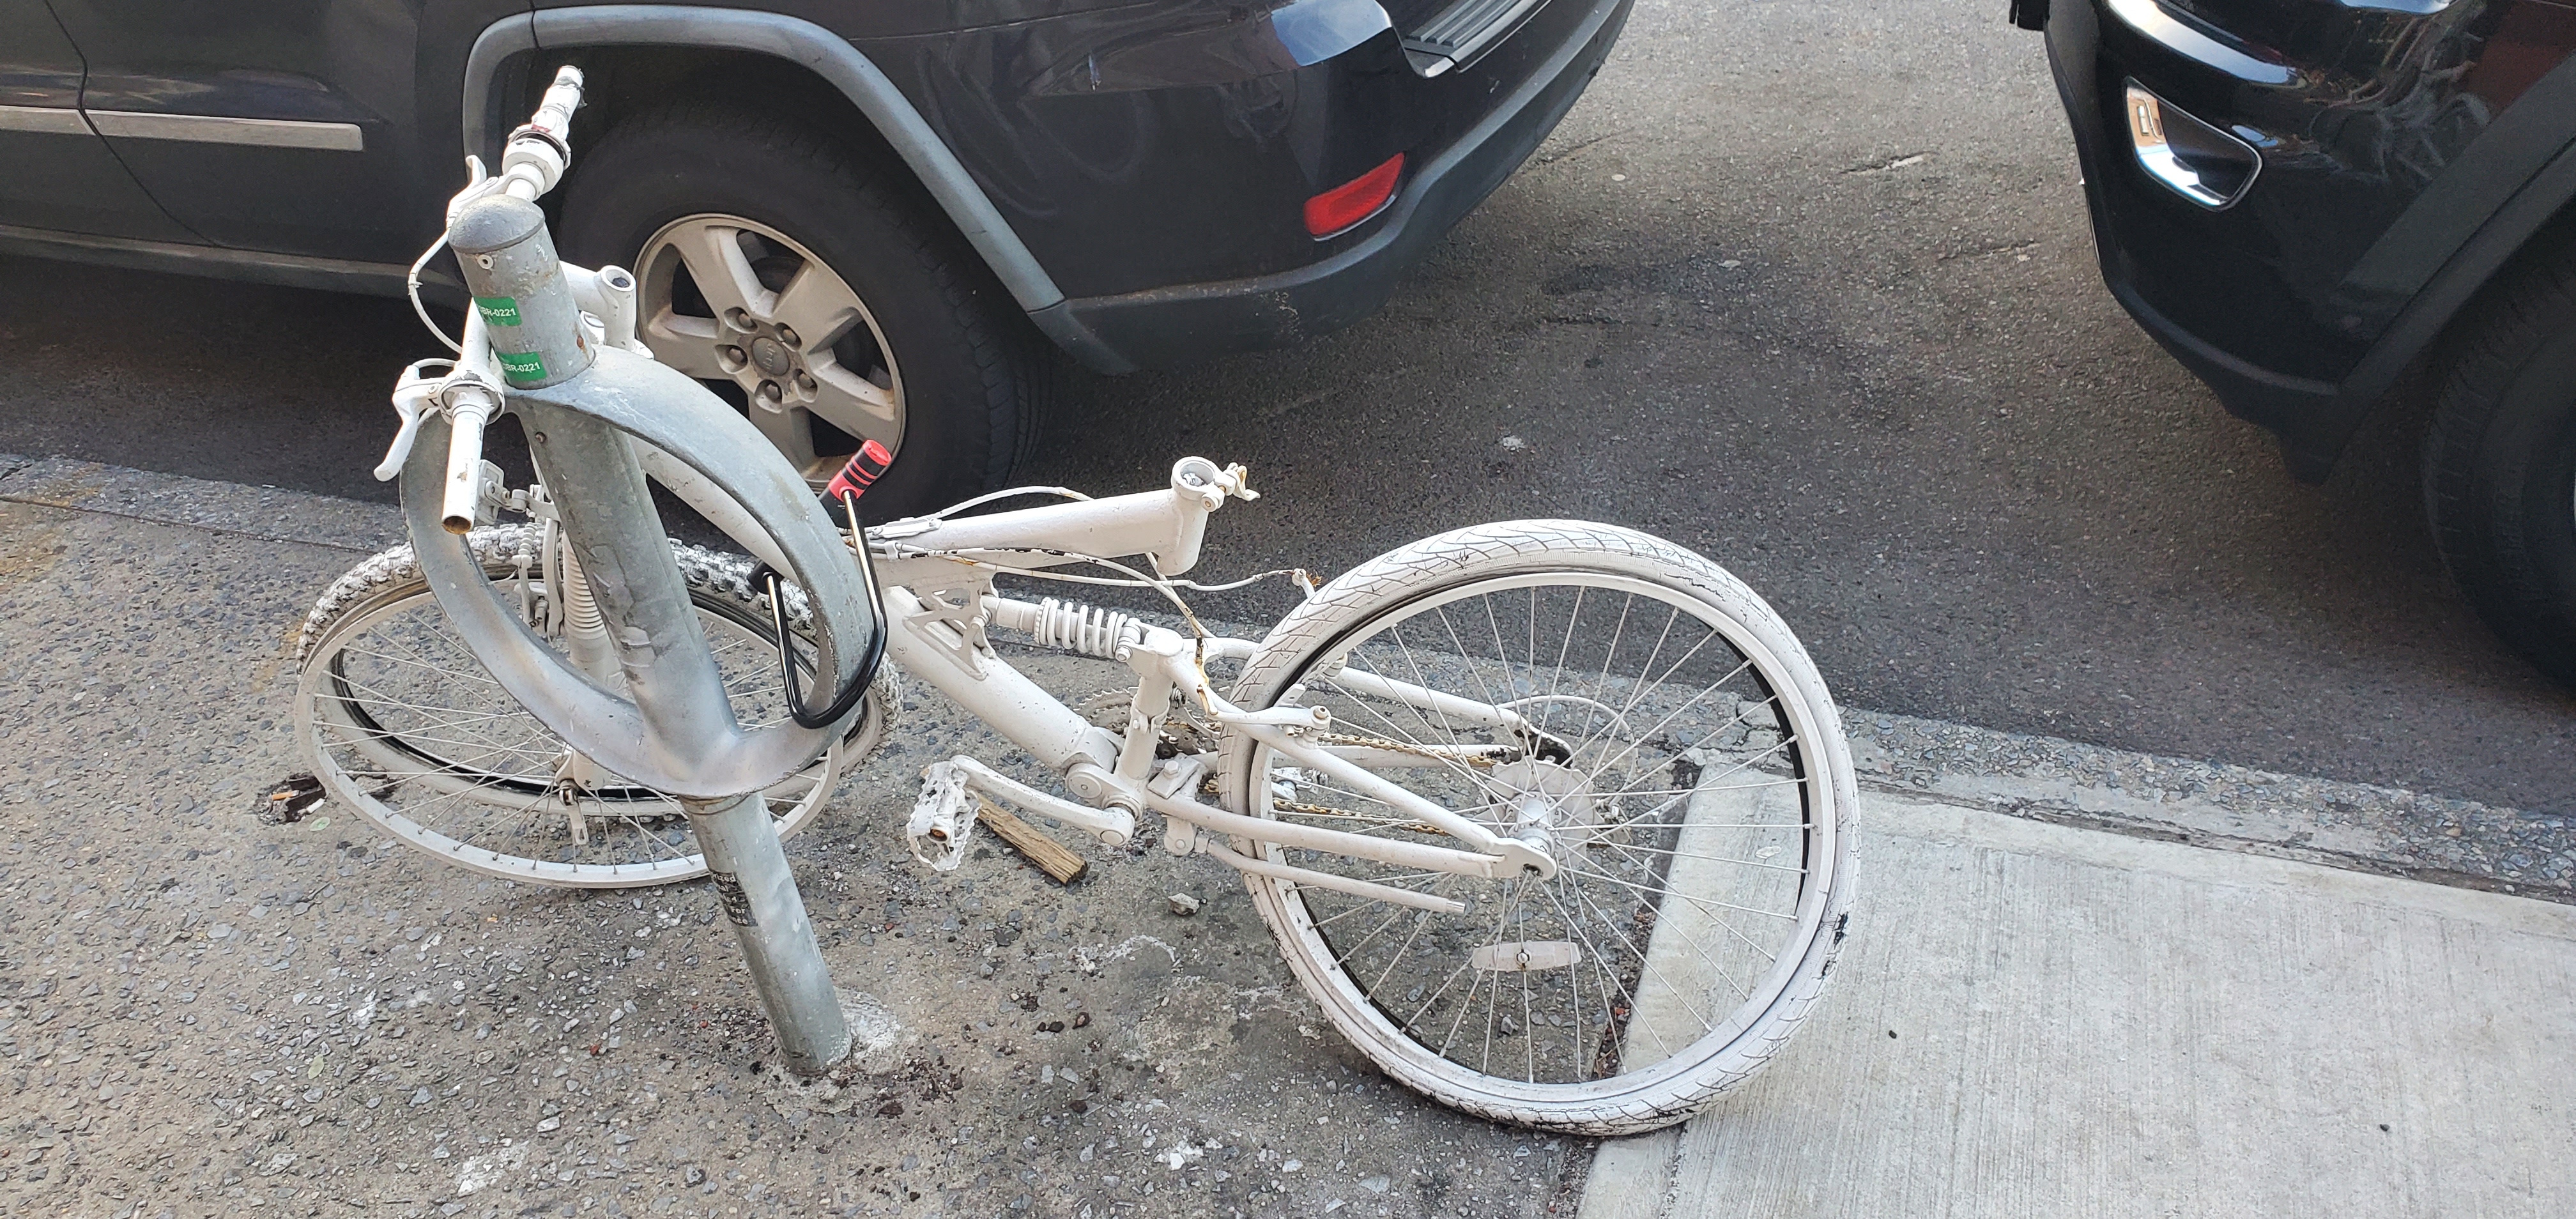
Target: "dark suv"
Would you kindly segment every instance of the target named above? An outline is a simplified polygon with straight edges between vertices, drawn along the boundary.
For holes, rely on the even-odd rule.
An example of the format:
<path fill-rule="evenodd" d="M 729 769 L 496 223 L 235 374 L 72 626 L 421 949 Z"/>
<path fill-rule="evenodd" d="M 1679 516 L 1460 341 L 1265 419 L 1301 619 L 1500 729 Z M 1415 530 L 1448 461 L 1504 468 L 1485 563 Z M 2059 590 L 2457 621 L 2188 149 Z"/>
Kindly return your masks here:
<path fill-rule="evenodd" d="M 2366 413 L 2410 384 L 2437 385 L 2438 402 L 2424 457 L 2425 501 L 2447 565 L 2469 601 L 2509 643 L 2559 679 L 2576 685 L 2576 65 L 2576 7 L 2546 0 L 2012 0 L 2013 20 L 2046 33 L 2048 54 L 2076 136 L 2105 279 L 2119 301 L 2235 413 L 2275 430 L 2293 474 L 2322 480 Z"/>
<path fill-rule="evenodd" d="M 871 501 L 883 513 L 945 503 L 1000 483 L 1028 448 L 1054 391 L 1052 345 L 1106 373 L 1295 342 L 1364 317 L 1384 300 L 1399 273 L 1517 167 L 1579 96 L 1623 25 L 1631 0 L 784 0 L 755 8 L 501 0 L 0 0 L 0 251 L 397 295 L 472 153 L 488 160 L 560 62 L 579 64 L 591 83 L 556 229 L 567 258 L 639 272 L 644 336 L 659 357 L 725 392 L 818 483 L 868 438 L 898 453 Z"/>

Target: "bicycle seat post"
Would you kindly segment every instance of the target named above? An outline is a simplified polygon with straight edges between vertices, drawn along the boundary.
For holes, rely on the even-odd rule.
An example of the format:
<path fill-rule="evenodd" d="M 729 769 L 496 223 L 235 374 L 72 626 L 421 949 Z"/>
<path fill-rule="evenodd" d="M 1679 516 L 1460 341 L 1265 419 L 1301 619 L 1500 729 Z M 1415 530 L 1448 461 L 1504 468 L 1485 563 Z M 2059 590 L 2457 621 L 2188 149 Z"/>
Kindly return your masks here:
<path fill-rule="evenodd" d="M 643 751 L 671 760 L 732 748 L 743 737 L 631 446 L 615 427 L 570 406 L 513 394 L 511 404 L 526 424 L 532 453 L 555 500 L 564 529 L 617 650 L 618 667 L 640 718 Z M 681 799 L 790 1070 L 817 1075 L 848 1055 L 852 1037 L 770 815 L 763 791 L 706 799 Z M 538 391 L 579 377 L 596 361 L 539 208 L 525 200 L 493 194 L 462 209 L 449 234 L 504 381 L 512 391 Z M 579 748 L 592 724 L 548 724 Z"/>

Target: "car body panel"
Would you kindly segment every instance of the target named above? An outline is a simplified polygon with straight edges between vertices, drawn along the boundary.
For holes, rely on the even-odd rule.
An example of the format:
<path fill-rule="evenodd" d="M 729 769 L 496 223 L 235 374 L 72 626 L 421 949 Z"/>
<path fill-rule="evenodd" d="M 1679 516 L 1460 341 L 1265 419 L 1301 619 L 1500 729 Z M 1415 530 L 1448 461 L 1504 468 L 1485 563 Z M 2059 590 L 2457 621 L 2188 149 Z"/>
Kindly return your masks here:
<path fill-rule="evenodd" d="M 1355 319 L 1384 298 L 1394 276 L 1525 159 L 1588 81 L 1623 21 L 1629 0 L 1546 0 L 1516 7 L 1436 63 L 1406 46 L 1401 24 L 1433 21 L 1445 0 L 784 0 L 766 5 L 529 3 L 525 0 L 245 0 L 212 9 L 178 0 L 58 0 L 65 28 L 87 54 L 94 142 L 180 222 L 130 239 L 10 231 L 0 244 L 95 260 L 382 291 L 435 232 L 437 205 L 459 181 L 454 149 L 491 157 L 536 80 L 558 60 L 636 47 L 751 53 L 838 90 L 899 156 L 1041 329 L 1084 364 L 1109 372 L 1294 341 Z M 1304 203 L 1403 153 L 1408 158 L 1397 196 L 1376 214 L 1320 240 L 1305 231 Z M 170 247 L 181 238 L 220 247 L 196 255 Z M 1105 341 L 1090 319 L 1115 319 L 1120 337 Z"/>
<path fill-rule="evenodd" d="M 504 129 L 499 119 L 513 75 L 542 55 L 571 54 L 601 46 L 682 45 L 748 51 L 799 64 L 839 91 L 873 124 L 1043 332 L 1076 358 L 1102 372 L 1126 372 L 1135 367 L 1099 343 L 1061 308 L 1064 295 L 939 136 L 876 66 L 851 44 L 812 22 L 775 13 L 676 5 L 621 5 L 562 8 L 497 22 L 477 36 L 464 73 L 461 143 L 479 155 L 495 155 Z"/>
<path fill-rule="evenodd" d="M 2576 140 L 2576 8 L 2538 0 L 2395 0 L 2378 5 L 2316 0 L 2053 0 L 2047 19 L 2049 53 L 2081 153 L 2105 279 L 2124 305 L 2236 412 L 2275 429 L 2301 474 L 2318 477 L 2367 413 L 2505 256 L 2569 199 L 2550 171 Z M 2209 212 L 2174 194 L 2142 173 L 2126 146 L 2122 96 L 2129 81 L 2261 150 L 2262 176 L 2237 207 Z"/>
<path fill-rule="evenodd" d="M 418 0 L 237 0 L 213 6 L 187 0 L 54 0 L 54 9 L 89 65 L 84 106 L 117 155 L 169 213 L 220 246 L 333 259 L 406 262 L 421 243 L 420 201 L 452 190 L 451 143 L 423 146 L 417 74 L 426 11 L 487 21 L 524 5 L 523 0 L 474 0 L 433 6 Z"/>
<path fill-rule="evenodd" d="M 1369 240 L 1380 225 L 1409 222 L 1412 212 L 1397 213 L 1319 242 L 1301 224 L 1304 201 L 1360 176 L 1399 152 L 1417 166 L 1434 160 L 1487 119 L 1563 49 L 1612 6 L 1595 0 L 1551 0 L 1506 41 L 1469 67 L 1423 79 L 1408 64 L 1392 26 L 1327 59 L 1300 65 L 1273 52 L 1275 13 L 1228 21 L 1242 9 L 1214 3 L 1178 5 L 1128 20 L 1172 21 L 1172 8 L 1201 10 L 1211 25 L 1185 39 L 1087 16 L 886 44 L 863 43 L 952 145 L 1070 297 L 1101 297 L 1271 276 L 1321 264 Z"/>
<path fill-rule="evenodd" d="M 1320 257 L 1300 218 L 1305 199 L 1361 174 L 1404 146 L 1393 87 L 1410 78 L 1390 28 L 1365 52 L 1308 66 L 1297 63 L 1265 14 L 1230 21 L 1226 5 L 1185 0 L 1165 10 L 1123 10 L 941 35 L 860 42 L 946 141 L 1067 294 L 1081 296 L 1282 269 Z"/>
<path fill-rule="evenodd" d="M 946 27 L 915 10 L 871 11 L 861 27 L 835 6 L 782 4 L 767 12 L 683 4 L 543 5 L 523 34 L 504 24 L 488 33 L 466 87 L 476 97 L 525 46 L 551 54 L 627 42 L 692 42 L 788 55 L 828 78 L 870 115 L 1050 338 L 1095 370 L 1112 372 L 1297 341 L 1364 316 L 1429 240 L 1387 238 L 1381 230 L 1419 224 L 1435 238 L 1522 161 L 1582 89 L 1618 31 L 1626 0 L 1551 0 L 1469 66 L 1427 81 L 1410 69 L 1383 9 L 1371 0 L 1307 0 L 1266 7 L 1165 0 L 1154 4 L 956 5 Z M 1475 157 L 1483 178 L 1472 190 L 1435 192 L 1458 206 L 1415 208 L 1400 200 L 1379 216 L 1321 243 L 1302 230 L 1302 203 L 1402 151 L 1432 162 L 1473 133 L 1511 155 Z M 1489 122 L 1546 71 L 1554 107 L 1531 112 L 1535 131 Z M 824 45 L 853 28 L 933 29 Z M 499 109 L 465 136 L 471 146 L 495 139 Z M 1093 320 L 1113 317 L 1122 333 L 1106 340 Z M 843 14 L 829 31 L 813 19 Z"/>
<path fill-rule="evenodd" d="M 1350 241 L 1336 243 L 1331 257 L 1284 272 L 1229 281 L 1075 299 L 1066 306 L 1105 342 L 1143 367 L 1181 364 L 1203 351 L 1256 349 L 1287 345 L 1350 324 L 1381 307 L 1403 273 L 1519 166 L 1556 126 L 1605 59 L 1631 10 L 1632 0 L 1557 0 L 1552 7 L 1581 18 L 1567 38 L 1533 43 L 1553 51 L 1547 59 L 1493 79 L 1519 82 L 1475 126 L 1448 139 L 1407 172 L 1406 180 L 1380 219 L 1355 231 Z"/>
<path fill-rule="evenodd" d="M 0 226 L 182 243 L 202 240 L 163 211 L 78 113 L 85 64 L 43 0 L 0 0 L 0 109 L 0 166 L 12 169 L 0 177 Z"/>

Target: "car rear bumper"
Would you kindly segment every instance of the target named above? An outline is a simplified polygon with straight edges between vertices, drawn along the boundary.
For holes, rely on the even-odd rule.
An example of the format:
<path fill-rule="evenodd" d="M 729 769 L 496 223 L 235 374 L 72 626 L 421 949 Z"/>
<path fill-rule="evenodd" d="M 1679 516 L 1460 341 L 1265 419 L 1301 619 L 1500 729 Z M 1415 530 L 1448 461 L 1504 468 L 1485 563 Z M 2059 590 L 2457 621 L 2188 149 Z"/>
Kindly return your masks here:
<path fill-rule="evenodd" d="M 1038 319 L 1052 334 L 1085 333 L 1095 342 L 1069 346 L 1086 364 L 1107 371 L 1170 366 L 1218 354 L 1285 346 L 1355 323 L 1383 305 L 1402 273 L 1520 166 L 1577 100 L 1616 40 L 1634 0 L 1552 0 L 1513 40 L 1531 40 L 1535 60 L 1514 86 L 1444 147 L 1405 149 L 1409 161 L 1398 194 L 1382 212 L 1346 237 L 1313 244 L 1324 256 L 1312 263 L 1267 274 L 1068 299 Z"/>

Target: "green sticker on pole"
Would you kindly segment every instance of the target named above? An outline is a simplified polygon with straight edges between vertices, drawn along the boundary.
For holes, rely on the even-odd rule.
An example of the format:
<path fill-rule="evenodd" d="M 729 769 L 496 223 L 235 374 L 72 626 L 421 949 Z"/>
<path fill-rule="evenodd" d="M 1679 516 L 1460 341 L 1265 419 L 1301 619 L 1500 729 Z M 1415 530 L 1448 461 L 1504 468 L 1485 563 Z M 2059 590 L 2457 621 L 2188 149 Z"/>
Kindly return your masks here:
<path fill-rule="evenodd" d="M 473 303 L 488 325 L 515 327 L 521 324 L 522 318 L 517 301 L 514 297 L 499 296 L 495 297 L 474 297 Z"/>
<path fill-rule="evenodd" d="M 520 353 L 494 352 L 507 380 L 515 384 L 530 385 L 545 381 L 547 373 L 542 355 L 534 352 Z"/>

